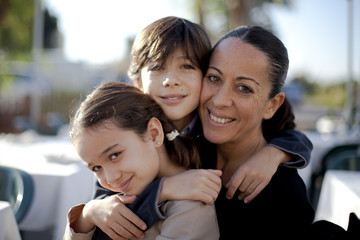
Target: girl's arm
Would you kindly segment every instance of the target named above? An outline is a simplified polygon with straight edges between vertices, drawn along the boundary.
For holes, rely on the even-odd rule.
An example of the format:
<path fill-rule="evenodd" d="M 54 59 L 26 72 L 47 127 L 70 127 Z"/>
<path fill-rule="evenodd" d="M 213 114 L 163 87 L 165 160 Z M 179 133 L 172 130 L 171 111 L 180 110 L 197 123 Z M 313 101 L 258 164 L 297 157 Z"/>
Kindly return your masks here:
<path fill-rule="evenodd" d="M 142 230 L 146 229 L 146 225 L 124 205 L 134 201 L 136 197 L 114 195 L 107 198 L 91 200 L 86 204 L 79 205 L 74 207 L 69 211 L 68 218 L 68 222 L 63 239 L 70 240 L 91 239 L 94 233 L 95 227 L 98 227 L 112 239 L 121 240 L 119 239 L 141 238 L 143 234 Z M 144 229 L 140 229 L 136 226 L 140 226 Z"/>

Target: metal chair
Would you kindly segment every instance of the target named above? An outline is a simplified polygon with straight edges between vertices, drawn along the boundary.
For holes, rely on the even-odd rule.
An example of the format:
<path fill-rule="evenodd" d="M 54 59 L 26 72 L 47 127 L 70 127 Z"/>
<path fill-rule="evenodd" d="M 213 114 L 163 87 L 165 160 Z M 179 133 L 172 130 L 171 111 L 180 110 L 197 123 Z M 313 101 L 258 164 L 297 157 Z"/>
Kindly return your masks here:
<path fill-rule="evenodd" d="M 34 183 L 31 175 L 24 171 L 15 168 L 0 166 L 0 200 L 4 201 L 8 201 L 11 205 L 15 215 L 15 218 L 18 224 L 22 221 L 29 209 L 33 198 L 34 187 Z"/>
<path fill-rule="evenodd" d="M 311 184 L 309 190 L 309 197 L 310 201 L 315 209 L 316 209 L 321 189 L 323 179 L 326 171 L 330 169 L 343 170 L 356 171 L 360 171 L 360 143 L 350 143 L 346 144 L 340 145 L 334 147 L 327 152 L 324 156 L 321 161 L 321 168 L 318 173 L 313 173 L 311 177 Z"/>

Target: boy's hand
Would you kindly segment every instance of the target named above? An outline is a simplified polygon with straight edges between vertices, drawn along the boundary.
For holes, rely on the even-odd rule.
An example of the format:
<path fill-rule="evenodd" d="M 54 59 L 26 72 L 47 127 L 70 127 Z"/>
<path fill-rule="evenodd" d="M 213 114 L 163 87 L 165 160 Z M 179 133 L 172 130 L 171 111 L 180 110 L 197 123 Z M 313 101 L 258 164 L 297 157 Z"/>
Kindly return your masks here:
<path fill-rule="evenodd" d="M 143 230 L 146 230 L 146 225 L 141 219 L 125 206 L 125 205 L 133 202 L 136 198 L 136 196 L 128 196 L 114 195 L 107 198 L 99 200 L 93 200 L 88 203 L 84 208 L 83 213 L 89 217 L 93 223 L 97 226 L 112 239 L 117 240 L 136 238 L 140 238 L 144 235 Z"/>
<path fill-rule="evenodd" d="M 290 160 L 290 156 L 284 152 L 272 146 L 268 145 L 254 155 L 238 168 L 231 178 L 229 182 L 225 186 L 228 190 L 226 196 L 227 198 L 232 199 L 237 189 L 241 192 L 238 196 L 239 200 L 244 200 L 245 203 L 249 203 L 251 201 L 265 188 L 270 181 L 272 177 L 275 173 L 280 163 L 286 162 Z"/>
<path fill-rule="evenodd" d="M 213 204 L 215 201 L 221 189 L 221 181 L 220 177 L 223 173 L 219 170 L 192 169 L 170 177 L 165 178 L 162 187 L 160 194 L 159 203 L 168 200 L 198 200 L 203 202 L 207 204 Z"/>

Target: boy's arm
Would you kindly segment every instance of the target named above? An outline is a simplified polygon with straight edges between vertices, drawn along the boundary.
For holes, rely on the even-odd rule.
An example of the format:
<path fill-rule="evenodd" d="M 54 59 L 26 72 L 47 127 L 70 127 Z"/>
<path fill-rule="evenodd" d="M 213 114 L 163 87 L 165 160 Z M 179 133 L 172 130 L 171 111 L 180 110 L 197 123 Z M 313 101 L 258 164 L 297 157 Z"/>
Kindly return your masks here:
<path fill-rule="evenodd" d="M 273 146 L 281 150 L 286 153 L 287 153 L 288 157 L 287 159 L 285 158 L 281 161 L 285 166 L 297 168 L 304 168 L 309 164 L 310 160 L 311 153 L 313 146 L 311 142 L 303 132 L 291 129 L 283 131 L 281 136 L 273 139 L 269 143 L 269 145 Z"/>
<path fill-rule="evenodd" d="M 133 204 L 128 204 L 127 207 L 136 215 L 145 222 L 148 228 L 161 219 L 161 214 L 160 216 L 157 208 L 157 204 L 159 200 L 159 194 L 162 184 L 163 179 L 157 179 L 148 186 L 136 199 Z M 118 193 L 109 190 L 104 188 L 100 185 L 98 181 L 96 181 L 95 188 L 95 192 L 93 198 L 96 199 L 103 199 Z"/>
<path fill-rule="evenodd" d="M 228 188 L 227 194 L 227 198 L 231 199 L 237 190 L 241 191 L 238 198 L 246 203 L 252 201 L 268 184 L 280 164 L 284 164 L 286 166 L 298 168 L 306 166 L 310 160 L 311 151 L 313 147 L 312 144 L 305 134 L 295 130 L 284 130 L 282 135 L 271 140 L 269 144 L 239 167 L 230 180 L 225 186 Z"/>
<path fill-rule="evenodd" d="M 160 209 L 161 204 L 167 200 L 181 200 L 185 199 L 192 200 L 197 200 L 212 204 L 215 200 L 221 188 L 221 171 L 217 170 L 209 170 L 199 169 L 197 170 L 189 170 L 173 176 L 156 180 L 145 189 L 136 199 L 133 203 L 126 205 L 126 208 L 119 206 L 120 202 L 117 202 L 116 208 L 118 212 L 117 216 L 121 216 L 125 215 L 129 216 L 115 222 L 124 229 L 127 229 L 126 225 L 134 226 L 133 222 L 126 220 L 131 218 L 129 215 L 129 209 L 134 213 L 131 213 L 143 220 L 146 224 L 147 228 L 149 228 L 160 219 L 166 219 Z M 111 213 L 115 212 L 113 209 L 102 210 L 102 218 L 96 218 L 101 214 L 91 214 L 96 226 L 101 226 L 105 229 L 107 224 L 101 219 L 112 219 Z M 99 199 L 107 198 L 117 193 L 112 192 L 104 188 L 97 182 L 94 198 Z M 117 232 L 118 236 L 123 236 L 122 232 Z M 96 209 L 101 210 L 98 206 Z M 107 204 L 110 209 L 112 207 Z M 139 229 L 139 226 L 134 225 Z"/>

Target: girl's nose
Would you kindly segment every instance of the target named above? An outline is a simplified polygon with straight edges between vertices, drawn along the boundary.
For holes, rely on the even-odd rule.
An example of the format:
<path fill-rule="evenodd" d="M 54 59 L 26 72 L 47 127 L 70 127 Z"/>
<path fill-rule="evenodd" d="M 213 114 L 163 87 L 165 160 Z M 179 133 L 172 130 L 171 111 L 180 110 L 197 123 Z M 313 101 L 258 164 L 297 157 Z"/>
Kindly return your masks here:
<path fill-rule="evenodd" d="M 106 182 L 110 185 L 116 185 L 116 184 L 119 180 L 121 177 L 121 173 L 119 171 L 112 169 L 108 170 L 107 170 L 105 174 Z"/>

